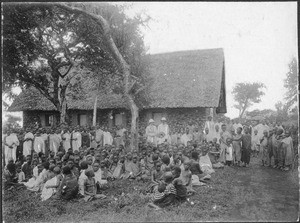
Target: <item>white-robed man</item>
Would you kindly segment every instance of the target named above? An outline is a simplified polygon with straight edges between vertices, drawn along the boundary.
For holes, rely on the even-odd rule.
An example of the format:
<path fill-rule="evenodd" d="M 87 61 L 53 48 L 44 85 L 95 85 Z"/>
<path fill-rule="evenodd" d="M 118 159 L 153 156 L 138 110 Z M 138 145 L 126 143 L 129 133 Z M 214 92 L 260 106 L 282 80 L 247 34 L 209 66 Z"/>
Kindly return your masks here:
<path fill-rule="evenodd" d="M 12 133 L 11 133 L 10 129 L 7 130 L 7 134 L 3 139 L 5 147 L 4 151 L 5 153 L 5 164 L 7 165 L 9 160 L 11 160 L 12 159 L 15 163 L 16 159 L 16 151 L 18 144 L 19 146 L 19 141 L 16 134 Z"/>
<path fill-rule="evenodd" d="M 118 143 L 119 145 L 117 146 L 121 145 L 125 146 L 124 137 L 126 131 L 128 131 L 122 126 L 124 125 L 120 125 L 119 127 L 118 125 L 118 128 L 116 132 L 116 136 L 118 137 Z"/>
<path fill-rule="evenodd" d="M 166 118 L 164 117 L 162 117 L 161 120 L 162 123 L 158 125 L 158 130 L 157 128 L 158 135 L 157 140 L 157 144 L 161 144 L 165 142 L 165 141 L 170 142 L 169 127 L 167 123 L 166 122 Z"/>
<path fill-rule="evenodd" d="M 33 147 L 33 142 L 34 136 L 32 132 L 31 133 L 30 128 L 27 128 L 26 131 L 26 133 L 24 137 L 23 150 L 23 156 L 26 157 L 28 156 L 26 155 L 31 155 L 31 154 Z"/>
<path fill-rule="evenodd" d="M 112 145 L 113 143 L 113 138 L 108 128 L 106 127 L 104 128 L 103 137 L 103 145 Z"/>
<path fill-rule="evenodd" d="M 205 123 L 204 129 L 203 131 L 205 134 L 205 129 L 208 128 L 209 132 L 209 134 L 213 135 L 215 130 L 215 124 L 213 120 L 212 121 L 212 116 L 210 115 L 209 114 L 208 119 Z"/>
<path fill-rule="evenodd" d="M 41 134 L 41 129 L 38 129 L 35 136 L 34 141 L 34 150 L 36 153 L 40 153 L 41 152 L 45 154 L 45 142 L 44 138 Z"/>
<path fill-rule="evenodd" d="M 146 132 L 147 142 L 149 142 L 155 145 L 156 145 L 157 128 L 154 124 L 156 122 L 152 119 L 149 120 L 149 124 L 146 128 Z"/>
<path fill-rule="evenodd" d="M 95 139 L 98 147 L 99 145 L 102 146 L 103 144 L 103 135 L 104 131 L 99 127 L 101 126 L 97 126 L 95 134 Z"/>
<path fill-rule="evenodd" d="M 82 144 L 82 139 L 80 131 L 79 133 L 79 129 L 77 126 L 72 134 L 72 147 L 73 153 L 75 150 L 79 151 L 79 147 L 80 148 Z"/>
<path fill-rule="evenodd" d="M 58 129 L 56 133 L 54 129 L 52 129 L 50 134 L 49 137 L 49 149 L 50 151 L 55 153 L 55 156 L 58 151 L 61 141 L 61 134 L 60 136 L 59 131 Z"/>

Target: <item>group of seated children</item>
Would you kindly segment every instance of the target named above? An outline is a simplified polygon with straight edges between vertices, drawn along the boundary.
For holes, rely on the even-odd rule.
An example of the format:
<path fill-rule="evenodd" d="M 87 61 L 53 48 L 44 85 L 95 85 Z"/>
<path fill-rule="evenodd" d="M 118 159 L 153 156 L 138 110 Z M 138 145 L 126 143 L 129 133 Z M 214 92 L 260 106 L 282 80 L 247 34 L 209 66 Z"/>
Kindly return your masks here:
<path fill-rule="evenodd" d="M 72 148 L 65 152 L 61 147 L 57 154 L 50 152 L 48 158 L 43 153 L 28 155 L 22 164 L 19 160 L 15 163 L 11 160 L 5 168 L 5 185 L 8 187 L 18 184 L 24 184 L 28 190 L 41 193 L 41 201 L 51 198 L 69 200 L 77 197 L 81 197 L 86 201 L 97 199 L 105 198 L 104 192 L 109 186 L 108 181 L 123 179 L 142 181 L 146 183 L 145 187 L 148 194 L 153 194 L 154 198 L 153 204 L 162 207 L 166 206 L 176 201 L 184 201 L 188 195 L 194 193 L 193 186 L 202 185 L 211 177 L 210 174 L 214 172 L 212 163 L 207 151 L 214 145 L 194 145 L 190 144 L 186 147 L 182 145 L 171 145 L 164 143 L 156 147 L 150 144 L 145 144 L 141 145 L 140 152 L 135 151 L 126 153 L 122 145 L 117 148 L 111 144 L 95 148 L 80 147 L 79 150 L 72 151 Z"/>

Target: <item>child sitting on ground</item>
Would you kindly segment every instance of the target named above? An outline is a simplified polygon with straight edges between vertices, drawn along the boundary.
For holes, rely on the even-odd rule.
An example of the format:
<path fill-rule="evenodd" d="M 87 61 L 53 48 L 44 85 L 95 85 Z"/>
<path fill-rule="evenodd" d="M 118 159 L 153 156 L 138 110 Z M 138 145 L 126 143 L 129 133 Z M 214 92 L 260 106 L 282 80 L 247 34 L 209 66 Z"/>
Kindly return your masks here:
<path fill-rule="evenodd" d="M 153 204 L 156 205 L 161 208 L 171 205 L 176 203 L 176 190 L 173 184 L 173 177 L 172 172 L 166 172 L 164 175 L 163 179 L 166 186 L 164 193 L 164 195 L 161 199 L 157 199 L 153 201 Z M 162 188 L 160 189 L 163 189 L 163 186 L 161 186 Z M 158 191 L 158 187 L 157 185 L 157 189 Z M 155 188 L 154 191 L 156 190 Z"/>
<path fill-rule="evenodd" d="M 22 172 L 24 172 L 26 181 L 28 181 L 32 176 L 31 160 L 31 156 L 29 155 L 26 156 L 26 161 L 22 166 Z"/>
<path fill-rule="evenodd" d="M 95 175 L 93 170 L 91 170 L 87 169 L 86 171 L 85 169 L 85 174 L 87 177 L 87 178 L 84 183 L 84 199 L 86 202 L 89 201 L 93 200 L 94 198 L 98 199 L 99 198 L 105 198 L 106 196 L 102 194 L 97 194 L 97 191 L 96 182 L 94 178 Z"/>
<path fill-rule="evenodd" d="M 151 181 L 149 185 L 146 190 L 146 191 L 151 193 L 151 191 L 152 193 L 155 187 L 156 186 L 162 181 L 163 173 L 161 170 L 161 163 L 159 162 L 157 163 L 156 163 L 155 167 L 156 168 L 151 171 Z"/>
<path fill-rule="evenodd" d="M 187 160 L 181 165 L 180 169 L 181 167 L 181 173 L 180 177 L 182 181 L 182 184 L 186 186 L 188 194 L 196 192 L 192 189 L 192 174 L 190 170 L 191 162 Z"/>
<path fill-rule="evenodd" d="M 16 174 L 18 179 L 18 183 L 25 182 L 26 181 L 24 172 L 22 171 L 21 166 L 22 165 L 17 165 L 16 170 L 17 174 Z"/>
<path fill-rule="evenodd" d="M 159 203 L 158 202 L 162 200 L 165 196 L 166 184 L 163 182 L 162 182 L 157 185 L 156 186 L 154 189 L 153 193 L 151 197 L 152 203 L 149 203 L 149 206 L 155 208 L 157 210 L 161 208 L 155 204 Z"/>
<path fill-rule="evenodd" d="M 174 180 L 173 179 L 173 184 L 176 190 L 176 197 L 178 201 L 182 202 L 186 200 L 187 196 L 187 189 L 185 185 L 184 186 L 181 177 L 180 179 L 181 172 L 181 168 L 179 166 L 175 166 L 172 171 L 173 176 Z"/>
<path fill-rule="evenodd" d="M 81 172 L 78 180 L 79 188 L 79 192 L 81 196 L 84 196 L 84 183 L 87 177 L 85 174 L 85 170 L 88 169 L 88 163 L 86 161 L 82 161 L 80 165 L 81 169 Z"/>
<path fill-rule="evenodd" d="M 18 182 L 18 179 L 16 175 L 16 166 L 13 162 L 13 160 L 9 160 L 9 162 L 5 168 L 4 171 L 5 183 L 5 187 L 8 187 L 13 185 Z"/>
<path fill-rule="evenodd" d="M 63 172 L 63 178 L 61 182 L 57 191 L 56 196 L 57 199 L 70 200 L 77 197 L 79 186 L 78 187 L 78 182 L 76 176 L 73 175 L 69 166 L 64 166 L 63 169 L 62 174 Z"/>

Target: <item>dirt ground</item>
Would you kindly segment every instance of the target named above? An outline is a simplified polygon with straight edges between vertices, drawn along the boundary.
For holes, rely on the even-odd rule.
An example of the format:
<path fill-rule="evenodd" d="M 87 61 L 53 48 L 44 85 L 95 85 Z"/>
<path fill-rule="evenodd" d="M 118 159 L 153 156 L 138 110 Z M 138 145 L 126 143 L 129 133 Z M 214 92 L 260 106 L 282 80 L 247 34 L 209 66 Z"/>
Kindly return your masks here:
<path fill-rule="evenodd" d="M 276 169 L 261 166 L 259 160 L 256 158 L 252 159 L 251 166 L 248 168 L 240 168 L 236 173 L 236 184 L 232 187 L 235 195 L 233 201 L 234 208 L 228 220 L 237 221 L 282 221 L 280 222 L 290 221 L 294 222 L 298 219 L 299 209 L 299 181 L 297 184 L 290 174 Z"/>
<path fill-rule="evenodd" d="M 108 222 L 131 222 L 184 221 L 235 221 L 239 222 L 252 221 L 276 221 L 285 222 L 290 221 L 294 222 L 297 220 L 299 211 L 299 183 L 294 180 L 289 172 L 283 172 L 279 170 L 260 166 L 258 159 L 255 158 L 251 160 L 250 167 L 226 167 L 223 169 L 216 170 L 207 186 L 195 187 L 196 193 L 191 199 L 195 203 L 192 205 L 187 202 L 177 206 L 169 207 L 161 211 L 156 211 L 147 206 L 149 200 L 142 195 L 142 188 L 146 185 L 132 181 L 127 181 L 113 182 L 110 189 L 106 191 L 107 199 L 94 201 L 86 203 L 81 200 L 75 200 L 70 202 L 56 201 L 49 201 L 41 202 L 39 194 L 23 189 L 3 193 L 3 210 L 5 222 L 93 222 L 97 221 Z"/>

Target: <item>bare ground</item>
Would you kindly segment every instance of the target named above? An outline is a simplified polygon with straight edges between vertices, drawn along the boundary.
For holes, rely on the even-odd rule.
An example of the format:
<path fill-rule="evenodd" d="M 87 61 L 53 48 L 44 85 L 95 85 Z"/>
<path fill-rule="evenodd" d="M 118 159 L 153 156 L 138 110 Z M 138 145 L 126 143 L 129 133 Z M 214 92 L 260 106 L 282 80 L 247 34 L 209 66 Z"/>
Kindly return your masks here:
<path fill-rule="evenodd" d="M 187 202 L 178 206 L 169 207 L 162 211 L 155 211 L 147 206 L 149 199 L 144 197 L 141 193 L 145 184 L 129 181 L 120 181 L 111 183 L 111 188 L 105 192 L 108 197 L 103 200 L 98 200 L 86 203 L 82 200 L 76 200 L 71 202 L 53 201 L 40 202 L 40 195 L 23 189 L 15 190 L 9 192 L 5 192 L 3 198 L 3 212 L 5 222 L 78 222 L 125 222 L 182 221 L 266 221 L 279 221 L 284 222 L 297 220 L 299 211 L 299 186 L 298 182 L 294 181 L 290 174 L 279 170 L 260 166 L 257 159 L 252 159 L 250 167 L 246 168 L 240 167 L 228 167 L 219 170 L 212 176 L 212 180 L 205 186 L 195 188 L 197 192 L 191 199 L 194 203 L 194 206 Z"/>

